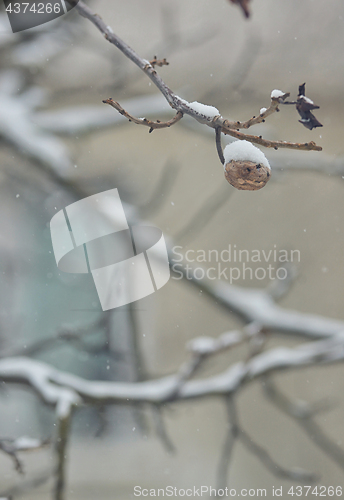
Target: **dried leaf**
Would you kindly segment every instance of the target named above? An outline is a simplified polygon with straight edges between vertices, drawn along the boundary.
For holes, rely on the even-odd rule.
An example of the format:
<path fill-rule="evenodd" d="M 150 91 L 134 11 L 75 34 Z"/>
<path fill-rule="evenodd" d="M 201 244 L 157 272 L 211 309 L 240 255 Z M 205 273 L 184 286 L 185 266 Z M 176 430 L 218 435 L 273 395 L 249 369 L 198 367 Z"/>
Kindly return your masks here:
<path fill-rule="evenodd" d="M 312 100 L 311 100 L 305 96 L 305 83 L 299 86 L 299 92 L 297 101 L 296 108 L 302 119 L 298 121 L 311 131 L 314 128 L 323 126 L 316 118 L 310 110 L 319 109 L 319 106 L 315 105 Z"/>

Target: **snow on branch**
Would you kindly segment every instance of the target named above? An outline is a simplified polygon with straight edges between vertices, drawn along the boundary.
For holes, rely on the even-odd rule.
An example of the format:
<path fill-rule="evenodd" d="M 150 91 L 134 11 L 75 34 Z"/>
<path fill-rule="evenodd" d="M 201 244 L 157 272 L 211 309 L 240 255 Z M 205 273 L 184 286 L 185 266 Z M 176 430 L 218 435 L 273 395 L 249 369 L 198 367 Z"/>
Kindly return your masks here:
<path fill-rule="evenodd" d="M 240 128 L 248 128 L 253 125 L 264 122 L 265 118 L 278 109 L 278 104 L 283 103 L 290 94 L 275 90 L 271 93 L 271 103 L 268 109 L 262 108 L 258 118 L 254 117 L 247 122 L 232 122 L 222 117 L 215 107 L 196 102 L 190 103 L 181 98 L 170 89 L 158 74 L 155 68 L 158 64 L 156 58 L 150 62 L 140 57 L 137 53 L 115 34 L 111 28 L 81 0 L 75 6 L 79 14 L 91 21 L 110 43 L 114 44 L 119 50 L 143 71 L 152 81 L 163 95 L 169 104 L 177 113 L 175 118 L 158 126 L 158 122 L 151 122 L 150 131 L 156 128 L 168 127 L 180 120 L 183 115 L 187 114 L 199 122 L 225 134 L 231 135 L 239 140 L 243 140 L 269 148 L 277 149 L 282 148 L 319 151 L 323 149 L 312 141 L 303 144 L 284 141 L 270 141 L 257 136 L 245 134 L 239 131 Z M 107 99 L 103 102 L 111 105 L 130 120 L 138 124 L 150 125 L 144 120 L 136 118 L 130 115 L 120 105 L 111 99 Z M 303 110 L 304 116 L 301 121 L 309 118 L 311 104 L 303 99 L 301 104 L 301 97 L 296 104 L 300 114 L 300 106 L 307 109 Z M 248 0 L 235 0 L 239 4 L 248 17 Z M 245 186 L 245 182 L 241 184 L 240 189 L 252 189 Z M 318 126 L 313 119 L 311 128 Z M 219 142 L 216 135 L 217 151 Z M 261 188 L 266 184 L 259 182 Z M 234 187 L 239 187 L 234 183 Z"/>
<path fill-rule="evenodd" d="M 41 398 L 45 403 L 56 407 L 60 418 L 65 418 L 70 412 L 70 407 L 85 404 L 109 403 L 133 404 L 142 402 L 156 404 L 160 404 L 172 400 L 176 401 L 234 393 L 246 384 L 270 372 L 299 368 L 315 364 L 336 362 L 344 360 L 344 333 L 339 333 L 326 340 L 309 342 L 294 348 L 279 347 L 265 351 L 253 357 L 248 361 L 235 363 L 228 369 L 217 375 L 202 380 L 186 380 L 181 387 L 178 374 L 141 382 L 115 382 L 87 380 L 75 375 L 58 370 L 45 363 L 27 358 L 7 358 L 0 361 L 0 379 L 6 383 L 19 383 L 30 386 Z M 209 349 L 202 347 L 202 356 L 206 353 L 210 356 L 221 351 L 222 349 L 213 350 L 211 345 Z M 223 349 L 227 349 L 229 345 L 224 345 Z M 178 393 L 174 392 L 178 386 Z"/>
<path fill-rule="evenodd" d="M 60 139 L 45 131 L 31 121 L 31 115 L 33 110 L 43 102 L 45 96 L 42 90 L 38 88 L 31 88 L 20 94 L 16 94 L 17 90 L 22 86 L 22 74 L 18 71 L 8 71 L 2 73 L 0 79 L 0 137 L 17 148 L 22 153 L 40 163 L 58 171 L 67 171 L 71 166 L 71 162 L 66 148 Z"/>
<path fill-rule="evenodd" d="M 229 348 L 233 348 L 243 342 L 247 342 L 261 331 L 261 326 L 250 325 L 242 331 L 227 332 L 217 339 L 205 338 L 194 339 L 189 345 L 191 356 L 176 374 L 148 381 L 131 383 L 87 380 L 75 375 L 61 371 L 45 363 L 27 358 L 8 358 L 0 360 L 0 379 L 3 384 L 17 383 L 30 386 L 46 404 L 55 407 L 58 425 L 55 446 L 57 461 L 55 491 L 55 500 L 64 499 L 65 482 L 66 453 L 73 409 L 77 406 L 107 404 L 112 403 L 131 404 L 150 403 L 158 410 L 163 403 L 215 396 L 231 397 L 237 394 L 241 388 L 255 380 L 278 371 L 287 370 L 309 366 L 344 361 L 344 331 L 324 340 L 320 340 L 306 343 L 294 348 L 279 347 L 254 354 L 245 362 L 237 362 L 219 374 L 203 379 L 190 380 L 194 373 L 206 359 Z M 295 480 L 311 479 L 312 475 L 302 471 L 289 470 L 275 463 L 268 451 L 253 441 L 238 424 L 234 423 L 235 432 L 232 437 L 240 439 L 243 443 L 274 474 Z M 17 456 L 17 451 L 37 449 L 44 445 L 41 441 L 21 438 L 15 441 L 0 441 L 0 449 L 11 456 L 18 471 L 22 472 L 22 465 Z M 174 448 L 167 435 L 159 412 L 159 422 L 158 431 L 170 450 Z M 331 446 L 328 439 L 325 446 Z M 225 465 L 229 460 L 224 460 Z"/>
<path fill-rule="evenodd" d="M 324 317 L 319 315 L 303 313 L 296 311 L 284 308 L 278 305 L 273 298 L 277 294 L 275 289 L 272 293 L 269 287 L 266 289 L 259 289 L 243 287 L 231 285 L 223 281 L 212 281 L 206 278 L 206 272 L 203 278 L 196 277 L 190 265 L 188 265 L 188 274 L 184 265 L 181 261 L 178 266 L 178 273 L 181 272 L 188 283 L 194 286 L 199 293 L 200 288 L 213 302 L 243 319 L 247 323 L 253 323 L 260 324 L 264 331 L 274 333 L 279 332 L 314 339 L 328 338 L 344 330 L 344 322 L 342 321 Z M 170 251 L 170 259 L 171 271 L 175 272 L 174 267 L 175 263 L 173 259 L 173 255 Z"/>

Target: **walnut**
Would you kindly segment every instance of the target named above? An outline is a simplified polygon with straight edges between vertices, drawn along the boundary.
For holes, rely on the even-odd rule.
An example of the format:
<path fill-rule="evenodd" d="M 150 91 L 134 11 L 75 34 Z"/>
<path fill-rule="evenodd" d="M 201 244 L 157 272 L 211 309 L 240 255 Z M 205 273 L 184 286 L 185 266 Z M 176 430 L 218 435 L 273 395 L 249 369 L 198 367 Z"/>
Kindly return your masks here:
<path fill-rule="evenodd" d="M 237 189 L 242 190 L 258 190 L 264 187 L 270 178 L 271 176 L 271 169 L 260 163 L 255 163 L 251 161 L 246 161 L 232 160 L 225 165 L 225 177 L 228 182 Z"/>

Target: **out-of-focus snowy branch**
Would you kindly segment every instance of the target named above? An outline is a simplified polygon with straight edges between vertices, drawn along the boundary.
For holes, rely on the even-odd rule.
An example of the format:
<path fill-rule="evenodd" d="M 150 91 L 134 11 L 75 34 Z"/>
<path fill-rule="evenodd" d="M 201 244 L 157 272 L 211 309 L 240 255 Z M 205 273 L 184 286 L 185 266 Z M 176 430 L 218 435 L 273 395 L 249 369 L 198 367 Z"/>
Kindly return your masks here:
<path fill-rule="evenodd" d="M 21 94 L 16 94 L 18 88 L 22 86 L 22 78 L 20 72 L 16 71 L 8 71 L 1 74 L 0 79 L 0 136 L 15 147 L 19 151 L 40 164 L 47 165 L 52 169 L 56 170 L 62 173 L 66 171 L 70 168 L 71 164 L 67 150 L 62 141 L 34 124 L 31 119 L 32 111 L 44 101 L 44 94 L 42 90 L 37 88 L 32 88 Z"/>
<path fill-rule="evenodd" d="M 254 380 L 268 374 L 307 366 L 344 361 L 344 333 L 339 333 L 325 340 L 309 342 L 294 348 L 275 348 L 254 355 L 245 362 L 236 363 L 217 375 L 203 379 L 190 380 L 198 367 L 208 357 L 230 348 L 247 339 L 245 332 L 228 332 L 218 339 L 202 338 L 193 340 L 190 345 L 191 357 L 177 374 L 153 380 L 133 383 L 86 380 L 79 377 L 56 369 L 45 363 L 26 358 L 9 358 L 0 360 L 0 380 L 6 384 L 13 383 L 26 385 L 32 388 L 46 404 L 55 407 L 58 424 L 58 430 L 55 447 L 58 459 L 56 474 L 55 499 L 62 500 L 64 492 L 66 447 L 68 443 L 68 436 L 73 408 L 83 405 L 94 405 L 114 403 L 127 404 L 149 403 L 155 406 L 168 402 L 215 396 L 230 396 L 238 393 L 240 389 Z M 242 429 L 236 427 L 236 434 L 251 451 L 262 459 L 269 468 L 274 463 L 268 453 L 252 441 Z M 303 475 L 297 476 L 280 467 L 280 475 L 302 481 Z M 161 421 L 159 427 L 165 442 L 169 442 Z M 14 449 L 9 454 L 15 459 L 17 469 L 21 470 Z M 23 446 L 28 449 L 28 442 Z"/>
<path fill-rule="evenodd" d="M 253 357 L 246 362 L 238 362 L 220 374 L 201 380 L 187 380 L 180 387 L 180 378 L 179 374 L 164 377 L 159 379 L 134 383 L 120 382 L 95 381 L 85 380 L 80 377 L 60 371 L 45 363 L 26 358 L 9 358 L 0 360 L 0 379 L 6 383 L 19 383 L 30 386 L 41 398 L 46 404 L 56 406 L 58 415 L 64 417 L 66 413 L 64 408 L 85 404 L 110 403 L 133 404 L 143 402 L 155 404 L 162 403 L 173 400 L 182 400 L 234 393 L 246 384 L 270 372 L 299 368 L 307 366 L 343 361 L 344 357 L 344 333 L 339 333 L 326 340 L 310 342 L 294 348 L 281 347 L 265 351 Z M 210 341 L 208 348 L 202 346 L 203 353 L 212 353 L 220 351 L 212 346 Z"/>
<path fill-rule="evenodd" d="M 38 439 L 23 436 L 16 439 L 0 439 L 0 451 L 10 456 L 14 463 L 16 469 L 19 473 L 24 474 L 24 468 L 22 463 L 18 456 L 19 451 L 20 452 L 37 451 L 48 445 L 50 441 L 42 441 Z"/>
<path fill-rule="evenodd" d="M 183 273 L 185 279 L 198 290 L 202 289 L 204 294 L 217 304 L 240 317 L 247 323 L 255 323 L 260 324 L 262 329 L 267 332 L 276 332 L 294 335 L 316 339 L 330 337 L 344 330 L 344 322 L 312 314 L 303 313 L 281 307 L 274 301 L 273 296 L 277 291 L 270 292 L 269 288 L 265 289 L 260 289 L 248 288 L 230 285 L 223 281 L 212 281 L 206 278 L 199 278 L 195 276 L 190 265 L 186 266 L 182 262 L 174 263 L 174 254 L 170 251 L 170 259 L 172 271 L 177 271 Z"/>

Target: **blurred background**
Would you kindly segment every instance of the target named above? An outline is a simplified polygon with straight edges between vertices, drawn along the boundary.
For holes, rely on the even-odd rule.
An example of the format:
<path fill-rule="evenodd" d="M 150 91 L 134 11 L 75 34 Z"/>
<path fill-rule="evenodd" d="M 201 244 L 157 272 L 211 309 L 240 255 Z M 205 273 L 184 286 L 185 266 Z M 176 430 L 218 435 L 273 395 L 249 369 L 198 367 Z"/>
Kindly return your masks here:
<path fill-rule="evenodd" d="M 185 344 L 196 336 L 218 337 L 221 333 L 242 326 L 242 322 L 183 281 L 172 279 L 158 292 L 126 308 L 102 312 L 91 276 L 67 274 L 58 271 L 52 249 L 49 224 L 54 213 L 79 198 L 73 187 L 78 186 L 90 195 L 117 187 L 128 217 L 145 219 L 157 225 L 184 256 L 187 250 L 225 250 L 230 245 L 246 250 L 299 249 L 298 277 L 280 306 L 344 321 L 343 305 L 344 283 L 343 227 L 344 149 L 342 134 L 344 59 L 344 6 L 341 0 L 252 0 L 250 20 L 246 20 L 239 8 L 224 0 L 130 0 L 126 2 L 99 0 L 87 2 L 113 30 L 145 59 L 166 57 L 170 64 L 157 70 L 164 80 L 180 97 L 217 107 L 225 118 L 245 121 L 269 105 L 271 91 L 279 88 L 296 99 L 299 85 L 306 81 L 306 95 L 321 107 L 315 114 L 324 127 L 309 131 L 300 124 L 294 106 L 286 106 L 251 131 L 268 139 L 301 142 L 312 140 L 323 147 L 323 152 L 264 151 L 272 166 L 272 180 L 258 192 L 238 192 L 226 182 L 217 155 L 212 131 L 186 118 L 171 128 L 152 132 L 130 123 L 101 101 L 111 97 L 134 115 L 168 120 L 172 115 L 168 105 L 150 81 L 76 11 L 40 27 L 12 35 L 4 9 L 0 13 L 0 356 L 27 355 L 88 379 L 126 381 L 146 380 L 175 372 L 186 358 Z M 166 405 L 163 409 L 166 430 L 176 452 L 170 454 L 158 436 L 153 408 L 111 406 L 76 410 L 68 453 L 66 499 L 132 499 L 134 485 L 155 489 L 171 485 L 181 488 L 216 484 L 217 470 L 228 425 L 223 402 L 214 398 Z M 238 409 L 243 426 L 285 467 L 294 466 L 321 473 L 320 485 L 343 486 L 343 468 L 320 450 L 300 428 L 265 399 L 260 382 L 252 382 L 238 396 Z M 319 413 L 315 421 L 338 446 L 344 446 L 343 368 L 339 365 L 278 374 L 276 380 L 285 393 L 296 400 L 317 401 L 329 397 L 332 412 Z M 24 435 L 50 440 L 54 430 L 54 412 L 25 387 L 8 384 L 0 393 L 0 437 L 13 439 Z M 46 479 L 46 470 L 54 464 L 54 454 L 51 447 L 23 456 L 26 474 L 20 477 L 8 456 L 0 454 L 0 492 L 28 499 L 51 499 L 52 479 Z M 229 486 L 235 488 L 291 487 L 292 482 L 276 477 L 238 443 L 229 469 Z M 212 359 L 200 375 L 207 377 L 244 358 L 244 350 L 239 348 Z M 270 335 L 269 346 L 295 346 L 303 339 Z M 267 287 L 269 280 L 236 280 L 236 284 L 245 287 Z"/>

